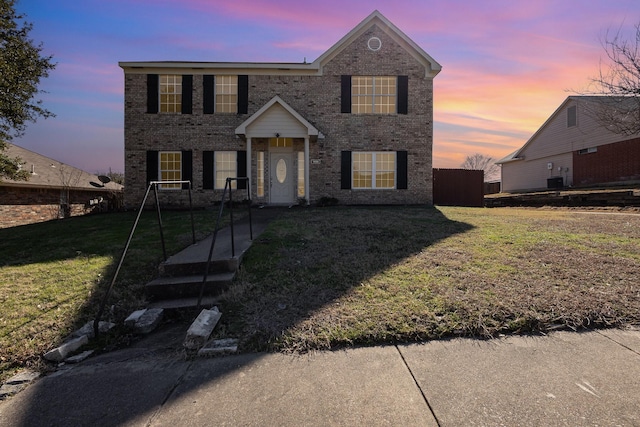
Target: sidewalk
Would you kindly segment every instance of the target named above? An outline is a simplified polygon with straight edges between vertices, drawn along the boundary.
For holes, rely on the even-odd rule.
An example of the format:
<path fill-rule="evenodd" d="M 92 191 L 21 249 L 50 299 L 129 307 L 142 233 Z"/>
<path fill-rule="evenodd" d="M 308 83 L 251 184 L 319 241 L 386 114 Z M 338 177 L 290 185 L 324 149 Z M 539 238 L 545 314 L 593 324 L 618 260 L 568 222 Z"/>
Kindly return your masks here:
<path fill-rule="evenodd" d="M 606 330 L 583 333 L 557 332 L 545 337 L 510 337 L 488 341 L 458 339 L 406 345 L 359 348 L 297 356 L 277 354 L 247 354 L 211 359 L 184 360 L 179 348 L 183 332 L 166 329 L 131 348 L 101 355 L 38 380 L 21 393 L 0 403 L 0 426 L 166 426 L 228 425 L 233 426 L 379 426 L 452 426 L 485 425 L 549 426 L 640 425 L 640 330 Z"/>

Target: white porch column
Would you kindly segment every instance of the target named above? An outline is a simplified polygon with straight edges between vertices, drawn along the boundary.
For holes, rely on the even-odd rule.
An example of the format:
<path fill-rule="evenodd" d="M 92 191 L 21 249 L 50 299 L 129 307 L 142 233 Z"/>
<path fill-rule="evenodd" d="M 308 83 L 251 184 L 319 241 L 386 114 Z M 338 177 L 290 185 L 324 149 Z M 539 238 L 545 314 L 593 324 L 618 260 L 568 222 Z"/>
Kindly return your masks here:
<path fill-rule="evenodd" d="M 306 135 L 304 143 L 304 176 L 305 196 L 307 201 L 307 205 L 310 203 L 309 184 L 309 136 Z"/>
<path fill-rule="evenodd" d="M 249 189 L 250 187 L 252 193 L 253 193 L 252 178 L 251 168 L 252 162 L 252 155 L 251 157 L 252 149 L 252 141 L 250 137 L 247 137 L 247 147 L 246 164 L 246 168 L 249 186 Z M 250 197 L 253 198 L 253 194 L 251 194 L 250 193 Z"/>

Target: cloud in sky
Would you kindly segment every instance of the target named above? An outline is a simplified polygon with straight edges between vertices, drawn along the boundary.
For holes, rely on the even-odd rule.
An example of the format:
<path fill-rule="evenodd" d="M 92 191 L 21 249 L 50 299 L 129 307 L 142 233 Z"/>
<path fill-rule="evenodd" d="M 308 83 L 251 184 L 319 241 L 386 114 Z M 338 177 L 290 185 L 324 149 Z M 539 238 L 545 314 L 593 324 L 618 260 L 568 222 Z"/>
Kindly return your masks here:
<path fill-rule="evenodd" d="M 450 0 L 343 1 L 261 0 L 82 0 L 19 0 L 17 7 L 34 25 L 31 38 L 43 44 L 45 54 L 52 54 L 58 66 L 42 84 L 44 105 L 58 116 L 29 125 L 25 136 L 14 143 L 89 171 L 123 170 L 123 73 L 117 61 L 173 60 L 295 62 L 314 61 L 376 8 L 444 67 L 434 82 L 434 167 L 458 167 L 467 155 L 478 152 L 499 159 L 523 145 L 572 91 L 585 89 L 591 76 L 595 76 L 603 51 L 600 43 L 607 30 L 630 27 L 640 21 L 640 3 L 636 0 L 598 1 L 576 0 L 493 0 L 489 2 Z"/>

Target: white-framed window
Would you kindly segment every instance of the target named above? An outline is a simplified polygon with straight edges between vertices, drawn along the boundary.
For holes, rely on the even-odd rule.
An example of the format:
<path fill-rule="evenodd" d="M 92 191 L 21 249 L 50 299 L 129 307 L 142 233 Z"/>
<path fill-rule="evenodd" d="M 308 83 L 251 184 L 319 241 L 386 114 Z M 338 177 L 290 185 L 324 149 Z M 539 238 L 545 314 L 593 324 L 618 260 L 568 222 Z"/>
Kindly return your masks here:
<path fill-rule="evenodd" d="M 580 155 L 596 153 L 597 151 L 597 147 L 591 147 L 587 148 L 578 150 L 578 154 Z"/>
<path fill-rule="evenodd" d="M 159 169 L 158 167 L 160 181 L 180 181 L 182 178 L 182 152 L 177 151 L 158 152 Z M 181 189 L 181 184 L 161 184 L 158 188 L 163 190 L 170 189 Z"/>
<path fill-rule="evenodd" d="M 260 150 L 257 154 L 257 176 L 256 189 L 256 193 L 258 197 L 264 197 L 265 193 L 265 152 Z"/>
<path fill-rule="evenodd" d="M 214 189 L 224 189 L 227 177 L 233 178 L 237 177 L 237 151 L 215 151 L 214 156 Z M 237 181 L 231 181 L 232 189 L 237 189 Z"/>
<path fill-rule="evenodd" d="M 397 77 L 387 76 L 352 76 L 351 81 L 352 88 L 351 92 L 352 98 L 352 105 L 351 112 L 357 114 L 368 114 L 372 113 L 385 114 L 396 114 L 397 85 Z"/>
<path fill-rule="evenodd" d="M 181 112 L 182 92 L 182 75 L 159 75 L 160 112 L 167 113 L 172 113 Z"/>
<path fill-rule="evenodd" d="M 298 152 L 297 160 L 298 164 L 297 172 L 298 176 L 297 183 L 297 195 L 300 199 L 305 197 L 305 169 L 304 156 L 304 152 Z"/>
<path fill-rule="evenodd" d="M 270 138 L 269 141 L 269 146 L 273 148 L 288 148 L 293 147 L 293 138 L 275 137 L 277 138 Z"/>
<path fill-rule="evenodd" d="M 232 76 L 216 76 L 215 81 L 215 111 L 218 113 L 237 113 L 238 76 L 234 75 Z"/>
<path fill-rule="evenodd" d="M 394 189 L 396 185 L 396 152 L 352 152 L 352 189 Z"/>

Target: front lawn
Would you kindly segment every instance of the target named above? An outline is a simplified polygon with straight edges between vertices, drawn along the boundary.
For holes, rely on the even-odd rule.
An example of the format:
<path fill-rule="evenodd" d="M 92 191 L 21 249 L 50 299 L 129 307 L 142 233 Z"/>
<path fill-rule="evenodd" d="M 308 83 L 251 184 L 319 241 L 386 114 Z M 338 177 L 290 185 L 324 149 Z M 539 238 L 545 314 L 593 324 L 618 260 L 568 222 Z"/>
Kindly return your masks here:
<path fill-rule="evenodd" d="M 240 337 L 242 350 L 306 351 L 352 345 L 419 341 L 454 336 L 488 337 L 503 334 L 640 324 L 640 215 L 586 214 L 568 210 L 396 207 L 334 207 L 330 208 L 297 208 L 284 211 L 257 240 L 246 255 L 238 277 L 221 302 L 222 320 L 214 333 L 218 336 Z M 38 365 L 41 355 L 58 344 L 69 332 L 94 318 L 104 290 L 108 285 L 136 214 L 124 213 L 75 218 L 0 230 L 0 382 L 20 367 Z M 144 306 L 143 285 L 154 276 L 162 255 L 154 212 L 146 212 L 105 312 L 105 320 L 122 321 L 132 310 Z M 190 244 L 191 231 L 187 212 L 163 212 L 168 256 Z M 215 212 L 200 211 L 196 212 L 197 236 L 202 237 L 213 228 Z M 126 330 L 121 332 L 96 345 L 102 348 L 127 342 Z"/>
<path fill-rule="evenodd" d="M 240 279 L 228 293 L 222 308 L 224 315 L 218 334 L 242 337 L 245 350 L 305 351 L 357 344 L 407 342 L 453 336 L 491 337 L 501 334 L 616 326 L 640 323 L 640 215 L 582 214 L 571 210 L 495 209 L 442 207 L 437 209 L 414 207 L 338 207 L 293 210 L 274 223 L 254 244 L 245 258 Z"/>
<path fill-rule="evenodd" d="M 0 229 L 0 382 L 19 367 L 39 365 L 41 354 L 57 346 L 72 331 L 95 317 L 103 295 L 111 280 L 137 213 L 127 212 L 78 217 L 10 228 Z M 144 212 L 102 319 L 120 323 L 133 310 L 144 306 L 143 286 L 154 276 L 163 257 L 156 212 Z M 189 212 L 168 211 L 162 214 L 168 256 L 191 244 L 192 236 Z M 214 228 L 216 212 L 200 210 L 194 212 L 197 233 L 195 238 L 202 238 Z"/>

